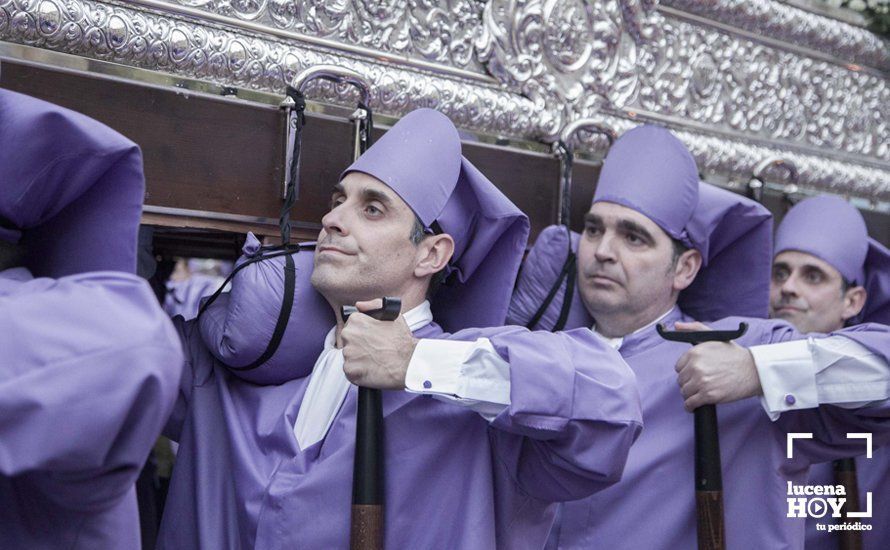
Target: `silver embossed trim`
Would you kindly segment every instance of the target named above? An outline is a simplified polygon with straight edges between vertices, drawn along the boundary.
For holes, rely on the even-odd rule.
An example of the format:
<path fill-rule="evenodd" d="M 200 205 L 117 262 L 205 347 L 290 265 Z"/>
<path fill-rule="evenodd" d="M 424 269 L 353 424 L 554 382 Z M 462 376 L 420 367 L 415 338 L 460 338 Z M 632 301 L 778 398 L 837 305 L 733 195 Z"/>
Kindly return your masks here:
<path fill-rule="evenodd" d="M 452 117 L 459 126 L 489 134 L 533 138 L 553 129 L 541 120 L 559 121 L 563 115 L 558 104 L 535 103 L 514 93 L 443 76 L 365 60 L 356 60 L 340 52 L 297 46 L 156 13 L 83 0 L 0 0 L 0 39 L 37 47 L 226 85 L 281 94 L 285 81 L 306 66 L 327 63 L 340 64 L 366 75 L 374 85 L 373 101 L 376 109 L 396 117 L 420 106 L 436 107 Z M 693 151 L 704 171 L 746 180 L 754 166 L 765 157 L 783 153 L 801 168 L 801 185 L 816 190 L 856 196 L 873 201 L 890 200 L 890 171 L 769 147 L 711 136 L 686 129 L 677 132 Z M 323 85 L 312 93 L 320 100 L 343 105 L 355 104 L 349 90 Z M 615 128 L 626 129 L 636 122 L 613 116 Z"/>
<path fill-rule="evenodd" d="M 795 44 L 817 51 L 827 53 L 836 58 L 873 67 L 885 72 L 890 71 L 890 48 L 885 40 L 863 28 L 773 0 L 713 0 L 709 1 L 695 0 L 660 0 L 663 6 L 680 10 L 777 40 Z"/>
<path fill-rule="evenodd" d="M 829 159 L 821 156 L 748 142 L 743 139 L 732 139 L 674 127 L 673 131 L 687 146 L 696 158 L 699 169 L 707 178 L 714 175 L 727 180 L 730 187 L 746 185 L 756 167 L 763 159 L 778 156 L 795 163 L 799 171 L 798 186 L 812 192 L 823 192 L 864 199 L 876 210 L 882 204 L 890 203 L 890 170 Z M 622 133 L 638 125 L 642 121 L 613 115 L 602 115 L 600 119 Z M 779 170 L 766 172 L 766 179 L 774 182 L 783 180 L 785 174 Z M 603 147 L 603 143 L 599 141 L 598 146 Z"/>
<path fill-rule="evenodd" d="M 320 64 L 337 64 L 363 74 L 373 85 L 372 103 L 376 111 L 397 116 L 419 107 L 433 107 L 447 113 L 458 125 L 492 134 L 519 135 L 537 135 L 541 133 L 537 113 L 541 109 L 524 97 L 498 88 L 468 80 L 351 56 L 337 50 L 273 40 L 151 11 L 136 10 L 118 5 L 82 0 L 0 0 L 0 39 L 37 47 L 234 86 L 283 94 L 286 83 L 301 69 Z M 355 104 L 353 92 L 347 88 L 321 83 L 310 90 L 311 97 L 337 104 Z"/>

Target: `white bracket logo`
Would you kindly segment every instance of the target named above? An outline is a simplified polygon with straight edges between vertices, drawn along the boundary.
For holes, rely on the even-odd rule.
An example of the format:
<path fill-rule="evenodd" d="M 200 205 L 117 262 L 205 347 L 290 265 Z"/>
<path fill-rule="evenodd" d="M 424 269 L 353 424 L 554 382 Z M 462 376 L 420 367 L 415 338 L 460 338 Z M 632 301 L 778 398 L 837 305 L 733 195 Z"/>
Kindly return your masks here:
<path fill-rule="evenodd" d="M 840 516 L 839 510 L 845 499 L 799 498 L 789 498 L 789 512 L 788 517 L 823 517 L 830 507 L 835 518 Z M 788 496 L 794 495 L 809 496 L 814 495 L 833 494 L 822 490 L 822 486 L 794 486 L 789 480 Z M 813 439 L 813 433 L 793 433 L 787 433 L 786 456 L 789 459 L 793 458 L 793 442 L 798 439 Z M 864 439 L 866 443 L 865 459 L 872 459 L 872 433 L 847 433 L 847 439 Z M 872 492 L 868 491 L 866 495 L 866 509 L 862 512 L 848 512 L 846 517 L 855 518 L 872 518 Z"/>

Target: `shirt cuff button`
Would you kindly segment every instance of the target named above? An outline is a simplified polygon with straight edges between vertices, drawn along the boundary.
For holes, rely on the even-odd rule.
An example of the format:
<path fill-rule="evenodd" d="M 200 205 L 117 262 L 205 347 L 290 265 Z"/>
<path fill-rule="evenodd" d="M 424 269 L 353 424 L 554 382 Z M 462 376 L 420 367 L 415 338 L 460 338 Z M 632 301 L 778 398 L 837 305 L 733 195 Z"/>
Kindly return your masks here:
<path fill-rule="evenodd" d="M 797 402 L 794 396 L 788 393 L 785 397 L 785 402 L 789 405 L 793 405 Z"/>
<path fill-rule="evenodd" d="M 427 380 L 423 382 L 423 385 L 424 389 L 429 389 L 432 387 L 432 383 L 428 380 Z"/>

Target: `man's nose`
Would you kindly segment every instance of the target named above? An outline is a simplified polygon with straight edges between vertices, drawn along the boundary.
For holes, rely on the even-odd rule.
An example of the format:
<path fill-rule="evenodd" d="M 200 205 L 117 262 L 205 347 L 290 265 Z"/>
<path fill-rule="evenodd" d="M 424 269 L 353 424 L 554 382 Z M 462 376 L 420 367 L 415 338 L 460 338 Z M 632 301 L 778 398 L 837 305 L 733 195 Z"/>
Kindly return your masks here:
<path fill-rule="evenodd" d="M 783 296 L 792 296 L 796 297 L 798 294 L 798 280 L 796 274 L 790 274 L 782 283 L 780 289 Z"/>
<path fill-rule="evenodd" d="M 613 239 L 614 238 L 607 234 L 601 237 L 595 247 L 594 254 L 596 260 L 602 263 L 612 262 L 616 261 Z"/>
<path fill-rule="evenodd" d="M 347 225 L 345 218 L 345 209 L 342 204 L 341 204 L 334 207 L 323 216 L 321 221 L 322 226 L 326 233 L 331 234 L 344 235 L 348 234 Z"/>

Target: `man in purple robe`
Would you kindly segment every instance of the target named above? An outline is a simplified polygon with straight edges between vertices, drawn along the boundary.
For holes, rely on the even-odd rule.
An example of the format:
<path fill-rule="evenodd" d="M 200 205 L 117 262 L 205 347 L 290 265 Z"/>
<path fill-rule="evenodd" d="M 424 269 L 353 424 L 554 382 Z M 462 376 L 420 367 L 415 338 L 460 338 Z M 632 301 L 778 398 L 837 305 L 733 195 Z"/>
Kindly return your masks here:
<path fill-rule="evenodd" d="M 790 210 L 777 230 L 770 299 L 770 316 L 788 321 L 803 333 L 827 333 L 857 323 L 875 322 L 890 325 L 890 250 L 869 237 L 864 220 L 855 207 L 838 197 L 819 196 L 802 201 Z M 890 547 L 890 451 L 886 446 L 875 450 L 871 459 L 861 455 L 855 459 L 861 510 L 870 510 L 873 516 L 857 520 L 871 528 L 860 532 L 866 549 L 884 549 Z M 836 550 L 839 543 L 837 532 L 827 530 L 837 524 L 831 517 L 807 519 L 806 549 Z M 882 380 L 880 373 L 875 373 L 873 385 L 863 387 L 840 380 L 822 391 L 846 391 L 848 400 L 867 402 L 880 396 Z M 832 464 L 826 463 L 813 465 L 810 481 L 811 485 L 831 485 L 836 484 Z M 870 491 L 872 500 L 869 505 L 866 496 Z"/>
<path fill-rule="evenodd" d="M 547 228 L 531 251 L 515 293 L 508 322 L 524 324 L 532 318 L 558 276 L 570 242 L 576 242 L 579 297 L 572 297 L 568 328 L 586 326 L 618 350 L 636 373 L 642 401 L 645 430 L 632 448 L 621 482 L 586 499 L 565 503 L 549 543 L 558 548 L 695 548 L 696 524 L 694 491 L 693 418 L 688 412 L 703 404 L 717 403 L 722 461 L 727 544 L 729 548 L 803 548 L 803 520 L 786 517 L 788 483 L 805 485 L 810 462 L 829 460 L 863 446 L 845 441 L 846 431 L 873 431 L 886 423 L 887 408 L 869 408 L 840 399 L 836 406 L 824 405 L 774 376 L 761 385 L 758 373 L 783 371 L 783 358 L 802 350 L 790 349 L 802 336 L 786 323 L 755 318 L 767 316 L 772 217 L 757 203 L 700 182 L 693 157 L 678 139 L 663 128 L 644 126 L 628 131 L 613 145 L 605 161 L 583 234 L 569 238 L 564 227 Z M 823 343 L 847 342 L 869 360 L 881 364 L 887 377 L 888 332 L 885 327 L 863 325 L 815 343 L 812 351 L 804 348 L 804 360 L 817 363 L 820 375 L 831 375 L 838 367 L 820 353 Z M 734 343 L 712 343 L 695 346 L 663 340 L 655 331 L 657 322 L 680 329 L 702 329 L 696 321 L 706 321 L 715 329 L 737 328 L 740 319 L 750 324 L 746 334 Z M 786 432 L 812 432 L 814 439 L 795 445 L 794 459 L 786 460 Z M 555 300 L 541 319 L 550 323 L 561 304 Z M 751 318 L 722 318 L 740 314 Z M 856 369 L 853 359 L 846 366 Z"/>
<path fill-rule="evenodd" d="M 139 548 L 140 538 L 134 483 L 174 403 L 183 356 L 177 335 L 146 282 L 136 276 L 136 239 L 144 190 L 141 155 L 137 145 L 92 119 L 29 97 L 0 89 L 0 352 L 0 545 L 6 549 L 98 549 Z"/>
<path fill-rule="evenodd" d="M 617 354 L 586 330 L 556 334 L 501 327 L 530 226 L 526 217 L 462 156 L 457 130 L 443 114 L 423 108 L 404 117 L 346 171 L 333 192 L 331 210 L 324 216 L 313 267 L 294 255 L 298 283 L 310 281 L 325 299 L 314 298 L 297 285 L 292 324 L 301 327 L 292 339 L 285 335 L 274 356 L 296 343 L 315 352 L 280 362 L 287 376 L 269 372 L 269 361 L 243 369 L 215 336 L 234 314 L 243 289 L 235 277 L 231 293 L 194 322 L 180 324 L 190 357 L 180 399 L 166 432 L 181 443 L 160 533 L 160 548 L 293 548 L 332 549 L 348 547 L 357 385 L 383 389 L 386 548 L 531 548 L 544 546 L 557 501 L 584 497 L 618 481 L 629 447 L 640 431 L 639 402 L 632 374 Z M 358 312 L 342 323 L 338 307 L 383 296 L 402 297 L 402 315 L 394 322 L 377 321 Z M 246 330 L 254 330 L 259 316 L 247 316 Z M 328 332 L 314 342 L 316 324 Z"/>

